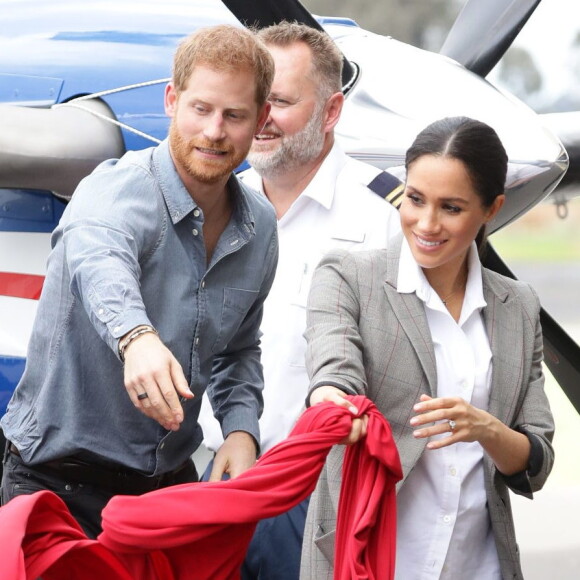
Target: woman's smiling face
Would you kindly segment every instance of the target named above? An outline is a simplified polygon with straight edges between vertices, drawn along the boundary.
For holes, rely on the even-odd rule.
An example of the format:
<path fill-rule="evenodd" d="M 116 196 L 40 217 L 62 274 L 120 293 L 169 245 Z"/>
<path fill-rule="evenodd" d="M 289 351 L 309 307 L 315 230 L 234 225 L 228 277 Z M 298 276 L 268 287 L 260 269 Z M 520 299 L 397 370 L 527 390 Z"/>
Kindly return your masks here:
<path fill-rule="evenodd" d="M 402 229 L 417 263 L 423 268 L 459 268 L 463 263 L 470 247 L 481 227 L 496 215 L 502 205 L 504 196 L 500 194 L 489 208 L 484 207 L 463 162 L 453 158 L 426 154 L 416 159 L 408 168 L 406 185 L 403 202 L 400 209 Z"/>

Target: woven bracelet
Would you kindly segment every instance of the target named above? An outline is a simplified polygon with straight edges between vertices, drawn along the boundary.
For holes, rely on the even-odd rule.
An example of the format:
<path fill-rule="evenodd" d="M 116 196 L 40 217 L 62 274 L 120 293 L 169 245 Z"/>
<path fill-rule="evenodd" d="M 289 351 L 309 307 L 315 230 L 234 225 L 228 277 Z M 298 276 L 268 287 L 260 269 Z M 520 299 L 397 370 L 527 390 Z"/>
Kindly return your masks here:
<path fill-rule="evenodd" d="M 137 338 L 142 335 L 146 333 L 153 333 L 158 335 L 158 331 L 154 328 L 150 326 L 143 326 L 145 327 L 140 327 L 129 334 L 119 345 L 119 355 L 122 362 L 126 361 L 125 360 L 125 351 L 128 346 L 132 342 Z"/>

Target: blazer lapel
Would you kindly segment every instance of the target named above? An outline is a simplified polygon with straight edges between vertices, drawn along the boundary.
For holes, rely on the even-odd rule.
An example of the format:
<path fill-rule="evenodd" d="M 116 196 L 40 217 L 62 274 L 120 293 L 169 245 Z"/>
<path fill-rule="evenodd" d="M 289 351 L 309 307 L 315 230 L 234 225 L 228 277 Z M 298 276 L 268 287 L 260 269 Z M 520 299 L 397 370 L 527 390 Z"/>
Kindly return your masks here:
<path fill-rule="evenodd" d="M 521 367 L 520 362 L 523 350 L 523 327 L 521 307 L 518 301 L 511 298 L 509 289 L 502 284 L 498 278 L 484 268 L 483 273 L 483 291 L 487 305 L 484 311 L 484 319 L 492 353 L 492 367 L 491 388 L 489 404 L 489 412 L 508 425 L 514 410 L 514 402 L 517 398 L 521 384 Z"/>
<path fill-rule="evenodd" d="M 400 249 L 402 238 L 396 243 L 392 243 L 388 251 L 388 265 L 383 286 L 394 313 L 416 353 L 429 384 L 431 396 L 437 396 L 437 375 L 434 349 L 429 328 L 422 301 L 414 294 L 401 294 L 396 291 Z"/>

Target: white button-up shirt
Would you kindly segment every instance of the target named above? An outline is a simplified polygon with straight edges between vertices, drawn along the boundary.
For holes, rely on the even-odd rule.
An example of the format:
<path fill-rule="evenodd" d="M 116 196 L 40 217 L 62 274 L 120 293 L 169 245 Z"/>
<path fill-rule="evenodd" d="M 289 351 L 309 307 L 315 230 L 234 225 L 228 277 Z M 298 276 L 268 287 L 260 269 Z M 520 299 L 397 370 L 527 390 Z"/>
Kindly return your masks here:
<path fill-rule="evenodd" d="M 406 480 L 397 497 L 397 539 L 396 580 L 466 579 L 471 580 L 501 580 L 498 556 L 486 504 L 483 461 L 483 449 L 478 442 L 461 442 L 438 450 L 426 449 Z M 437 397 L 461 397 L 476 407 L 488 410 L 492 364 L 490 347 L 481 312 L 486 303 L 483 296 L 481 267 L 474 243 L 469 254 L 469 270 L 465 295 L 459 322 L 455 321 L 414 260 L 407 243 L 404 239 L 401 252 L 397 290 L 402 293 L 415 293 L 423 301 L 435 352 L 437 372 Z M 436 437 L 447 437 L 448 433 Z"/>
<path fill-rule="evenodd" d="M 399 213 L 392 205 L 366 187 L 381 172 L 377 168 L 350 158 L 335 144 L 310 183 L 278 222 L 279 244 L 279 259 L 274 283 L 265 303 L 262 324 L 262 361 L 264 369 L 264 411 L 260 420 L 261 448 L 263 452 L 286 437 L 303 409 L 309 381 L 305 366 L 306 340 L 302 337 L 306 327 L 306 304 L 313 272 L 323 255 L 333 248 L 359 250 L 385 247 L 389 239 L 400 230 Z M 223 441 L 219 425 L 214 418 L 207 396 L 204 396 L 199 420 L 204 432 L 204 443 L 211 450 L 217 450 Z M 241 175 L 244 183 L 259 191 L 263 191 L 261 177 L 251 168 Z"/>

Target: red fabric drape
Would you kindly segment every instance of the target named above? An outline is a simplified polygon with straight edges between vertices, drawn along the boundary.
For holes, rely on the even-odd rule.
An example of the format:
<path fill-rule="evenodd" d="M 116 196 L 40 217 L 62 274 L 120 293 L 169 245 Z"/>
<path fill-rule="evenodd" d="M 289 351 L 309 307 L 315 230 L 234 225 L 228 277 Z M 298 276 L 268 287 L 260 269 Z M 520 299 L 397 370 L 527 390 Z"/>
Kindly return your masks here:
<path fill-rule="evenodd" d="M 46 580 L 178 580 L 229 580 L 239 578 L 239 569 L 257 521 L 286 511 L 312 493 L 329 449 L 349 433 L 353 414 L 335 405 L 326 404 L 313 407 L 304 413 L 289 437 L 266 453 L 254 467 L 235 479 L 222 482 L 179 485 L 135 497 L 115 496 L 103 511 L 103 532 L 97 540 L 88 540 L 59 497 L 47 491 L 15 498 L 0 510 L 0 578 L 14 580 L 36 579 L 40 575 Z M 402 476 L 399 459 L 387 422 L 370 401 L 363 397 L 351 397 L 360 414 L 369 414 L 368 436 L 346 450 L 337 532 L 335 576 L 336 580 L 391 579 L 394 571 L 395 509 L 394 485 Z"/>

